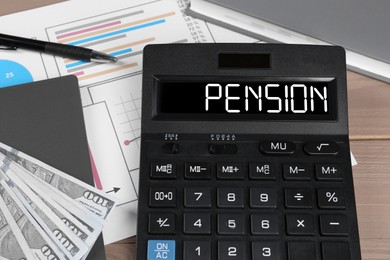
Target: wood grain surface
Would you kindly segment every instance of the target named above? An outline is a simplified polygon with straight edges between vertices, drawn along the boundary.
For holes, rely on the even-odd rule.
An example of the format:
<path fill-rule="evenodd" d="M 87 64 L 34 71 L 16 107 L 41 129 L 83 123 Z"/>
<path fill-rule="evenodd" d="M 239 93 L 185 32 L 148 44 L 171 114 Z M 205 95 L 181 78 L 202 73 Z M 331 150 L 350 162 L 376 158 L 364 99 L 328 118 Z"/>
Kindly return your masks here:
<path fill-rule="evenodd" d="M 379 81 L 353 72 L 348 72 L 349 121 L 351 149 L 359 164 L 353 168 L 354 181 L 358 216 L 360 237 L 363 260 L 390 260 L 390 254 L 390 84 Z M 106 246 L 107 260 L 135 260 L 135 236 Z M 36 0 L 32 1 L 16 0 L 0 0 L 0 15 L 7 14 L 53 3 L 61 2 L 61 0 Z"/>
<path fill-rule="evenodd" d="M 13 13 L 27 10 L 52 4 L 59 3 L 59 2 L 63 2 L 66 0 L 0 0 L 0 16 Z"/>

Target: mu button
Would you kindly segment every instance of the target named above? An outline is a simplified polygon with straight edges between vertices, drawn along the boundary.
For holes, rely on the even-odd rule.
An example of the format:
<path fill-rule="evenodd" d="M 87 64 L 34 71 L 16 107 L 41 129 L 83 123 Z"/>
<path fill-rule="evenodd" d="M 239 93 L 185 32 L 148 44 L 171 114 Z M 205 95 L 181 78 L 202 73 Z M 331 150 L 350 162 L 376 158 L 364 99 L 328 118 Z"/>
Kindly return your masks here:
<path fill-rule="evenodd" d="M 294 153 L 296 148 L 294 143 L 286 141 L 265 141 L 260 144 L 260 151 L 263 153 L 267 155 L 287 155 L 292 154 Z"/>

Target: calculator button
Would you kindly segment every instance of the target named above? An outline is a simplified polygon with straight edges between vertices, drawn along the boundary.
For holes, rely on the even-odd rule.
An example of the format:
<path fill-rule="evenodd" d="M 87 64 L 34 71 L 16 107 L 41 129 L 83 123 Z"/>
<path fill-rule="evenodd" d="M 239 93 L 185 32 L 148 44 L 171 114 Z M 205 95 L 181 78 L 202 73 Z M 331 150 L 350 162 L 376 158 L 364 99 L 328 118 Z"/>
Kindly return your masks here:
<path fill-rule="evenodd" d="M 218 163 L 217 166 L 217 178 L 220 179 L 243 179 L 244 177 L 243 173 L 244 173 L 243 167 L 241 163 Z"/>
<path fill-rule="evenodd" d="M 276 178 L 276 169 L 274 164 L 272 163 L 250 163 L 249 168 L 249 178 L 253 180 L 275 180 Z"/>
<path fill-rule="evenodd" d="M 150 177 L 156 179 L 176 179 L 176 164 L 172 163 L 153 163 L 152 162 L 151 167 Z"/>
<path fill-rule="evenodd" d="M 244 208 L 244 205 L 243 190 L 239 188 L 218 188 L 217 193 L 217 206 L 221 208 Z"/>
<path fill-rule="evenodd" d="M 176 241 L 174 240 L 148 240 L 148 256 L 147 260 L 162 260 L 160 259 L 169 260 L 176 260 Z"/>
<path fill-rule="evenodd" d="M 345 203 L 344 194 L 343 190 L 339 189 L 319 189 L 318 192 L 318 203 L 320 208 L 327 209 L 345 209 Z"/>
<path fill-rule="evenodd" d="M 252 260 L 281 260 L 279 255 L 280 249 L 279 243 L 275 242 L 259 241 L 255 241 L 257 242 L 252 242 Z"/>
<path fill-rule="evenodd" d="M 190 208 L 211 208 L 211 192 L 210 188 L 206 187 L 192 187 L 188 188 L 185 188 L 185 190 L 184 194 L 185 198 L 184 199 L 185 207 Z"/>
<path fill-rule="evenodd" d="M 321 234 L 325 236 L 348 236 L 348 230 L 347 217 L 344 215 L 321 215 L 320 218 L 320 226 Z"/>
<path fill-rule="evenodd" d="M 278 229 L 279 225 L 278 224 L 277 215 L 271 214 L 252 214 L 251 217 L 251 233 L 254 235 L 278 235 L 279 233 Z"/>
<path fill-rule="evenodd" d="M 314 260 L 316 259 L 316 255 L 315 244 L 312 242 L 288 242 L 288 260 Z"/>
<path fill-rule="evenodd" d="M 164 143 L 162 146 L 162 153 L 167 154 L 179 154 L 180 152 L 180 145 L 176 143 Z"/>
<path fill-rule="evenodd" d="M 176 188 L 166 187 L 162 187 L 158 188 L 156 187 L 152 187 L 154 188 L 150 188 L 150 195 L 149 206 L 154 207 L 176 207 Z"/>
<path fill-rule="evenodd" d="M 284 164 L 283 167 L 284 178 L 287 180 L 310 180 L 310 168 L 309 164 L 305 163 L 297 163 L 295 164 Z"/>
<path fill-rule="evenodd" d="M 245 244 L 243 241 L 219 241 L 218 244 L 218 260 L 241 260 L 246 259 Z"/>
<path fill-rule="evenodd" d="M 185 163 L 185 178 L 188 179 L 211 179 L 211 165 L 208 163 L 204 163 L 201 162 L 197 163 Z"/>
<path fill-rule="evenodd" d="M 351 260 L 349 244 L 346 242 L 323 242 L 322 245 L 322 260 Z"/>
<path fill-rule="evenodd" d="M 225 235 L 243 235 L 245 234 L 245 230 L 244 215 L 235 213 L 237 214 L 219 214 L 218 217 L 218 234 Z"/>
<path fill-rule="evenodd" d="M 315 168 L 316 172 L 316 176 L 317 180 L 322 181 L 341 181 L 343 178 L 343 171 L 340 164 L 316 164 Z"/>
<path fill-rule="evenodd" d="M 211 216 L 210 214 L 196 213 L 185 213 L 184 216 L 184 233 L 187 234 L 211 234 Z"/>
<path fill-rule="evenodd" d="M 184 241 L 184 246 L 183 251 L 184 259 L 182 260 L 211 260 L 211 243 L 208 241 Z"/>
<path fill-rule="evenodd" d="M 173 214 L 161 214 L 156 213 L 152 214 L 149 214 L 149 233 L 154 234 L 175 234 L 175 215 Z"/>
<path fill-rule="evenodd" d="M 279 142 L 275 141 L 265 141 L 260 144 L 260 151 L 265 154 L 268 155 L 287 155 L 292 154 L 294 153 L 296 148 L 294 143 L 286 141 Z"/>
<path fill-rule="evenodd" d="M 286 189 L 285 192 L 285 204 L 287 208 L 312 208 L 312 195 L 310 190 L 308 189 Z"/>
<path fill-rule="evenodd" d="M 238 150 L 237 145 L 233 144 L 210 144 L 208 148 L 208 152 L 211 154 L 218 155 L 229 155 L 236 154 Z"/>
<path fill-rule="evenodd" d="M 287 229 L 287 234 L 290 235 L 314 235 L 314 225 L 313 216 L 311 215 L 287 215 L 286 217 Z"/>
<path fill-rule="evenodd" d="M 250 207 L 253 208 L 275 208 L 277 207 L 276 202 L 276 193 L 275 189 L 271 188 L 251 188 L 250 191 Z"/>
<path fill-rule="evenodd" d="M 340 151 L 340 149 L 337 143 L 331 142 L 312 142 L 305 144 L 304 149 L 305 152 L 310 155 L 337 155 Z"/>

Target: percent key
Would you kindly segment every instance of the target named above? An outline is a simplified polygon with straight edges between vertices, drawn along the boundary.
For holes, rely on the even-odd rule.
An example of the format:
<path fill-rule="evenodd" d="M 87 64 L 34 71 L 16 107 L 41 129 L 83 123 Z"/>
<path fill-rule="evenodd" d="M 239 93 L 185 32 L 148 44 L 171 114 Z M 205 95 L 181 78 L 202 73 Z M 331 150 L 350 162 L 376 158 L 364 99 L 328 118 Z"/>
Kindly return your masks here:
<path fill-rule="evenodd" d="M 318 200 L 319 206 L 320 208 L 329 209 L 345 209 L 345 204 L 344 191 L 340 189 L 319 189 L 318 192 Z"/>

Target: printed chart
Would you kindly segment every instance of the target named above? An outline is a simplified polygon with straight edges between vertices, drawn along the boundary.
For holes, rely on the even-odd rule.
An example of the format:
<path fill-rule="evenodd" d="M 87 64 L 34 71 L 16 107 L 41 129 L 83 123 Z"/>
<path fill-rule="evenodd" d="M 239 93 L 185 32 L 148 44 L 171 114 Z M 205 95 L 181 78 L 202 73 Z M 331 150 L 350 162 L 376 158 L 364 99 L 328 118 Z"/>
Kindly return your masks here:
<path fill-rule="evenodd" d="M 31 82 L 33 81 L 31 73 L 25 68 L 25 67 L 18 63 L 13 61 L 7 60 L 0 60 L 0 88 L 20 84 Z"/>
<path fill-rule="evenodd" d="M 181 34 L 171 30 L 171 27 L 181 22 L 177 19 L 182 19 L 180 11 L 167 7 L 166 3 L 162 2 L 156 2 L 118 11 L 114 14 L 112 13 L 65 24 L 47 29 L 47 33 L 50 41 L 85 47 L 100 51 L 117 57 L 119 61 L 115 64 L 101 64 L 70 60 L 71 59 L 57 59 L 60 75 L 73 74 L 77 76 L 82 86 L 99 83 L 108 79 L 120 78 L 141 70 L 142 66 L 142 50 L 145 45 L 154 43 L 175 42 L 186 42 L 189 40 L 185 37 L 188 33 Z M 150 5 L 156 6 L 150 9 Z"/>
<path fill-rule="evenodd" d="M 137 198 L 140 138 L 141 92 L 140 86 L 141 74 L 93 87 L 89 90 L 95 104 L 84 107 L 84 112 L 86 125 L 90 147 L 92 152 L 96 167 L 95 177 L 97 175 L 100 182 L 95 181 L 96 186 L 100 189 L 108 191 L 119 188 L 115 194 L 119 200 L 118 205 L 134 202 Z"/>
<path fill-rule="evenodd" d="M 2 51 L 0 61 L 0 88 L 7 87 L 20 84 L 27 83 L 37 80 L 45 79 L 42 75 L 46 75 L 46 71 L 42 63 L 41 55 L 39 53 L 35 53 L 26 51 L 19 50 L 17 51 Z M 26 59 L 23 55 L 27 55 L 30 59 Z"/>
<path fill-rule="evenodd" d="M 107 53 L 117 57 L 119 62 L 112 64 L 105 64 L 89 63 L 56 57 L 56 61 L 59 74 L 64 75 L 72 74 L 78 76 L 84 110 L 84 115 L 92 162 L 95 183 L 96 187 L 112 194 L 118 198 L 118 205 L 104 231 L 104 239 L 107 244 L 135 233 L 136 226 L 123 223 L 136 223 L 135 209 L 137 208 L 140 151 L 142 66 L 142 51 L 145 45 L 155 43 L 179 43 L 194 42 L 194 38 L 197 34 L 191 34 L 185 21 L 182 13 L 175 1 L 154 1 L 128 8 L 47 28 L 46 33 L 51 41 L 86 47 Z"/>
<path fill-rule="evenodd" d="M 243 42 L 254 42 L 248 38 L 186 16 L 183 12 L 190 0 L 128 0 L 100 1 L 98 6 L 94 0 L 83 1 L 69 1 L 7 16 L 0 17 L 0 26 L 4 33 L 15 34 L 46 40 L 82 46 L 111 54 L 120 60 L 115 64 L 104 64 L 88 63 L 21 50 L 15 51 L 2 51 L 0 60 L 7 60 L 7 69 L 12 64 L 22 65 L 17 69 L 0 71 L 0 84 L 6 84 L 14 71 L 14 77 L 24 81 L 30 80 L 30 75 L 34 81 L 71 74 L 78 76 L 95 184 L 98 188 L 117 197 L 120 203 L 104 229 L 104 242 L 108 244 L 136 234 L 136 229 L 139 164 L 140 124 L 142 56 L 143 48 L 146 44 L 226 41 Z M 30 22 L 27 27 L 21 20 Z M 9 24 L 13 25 L 10 30 Z"/>

